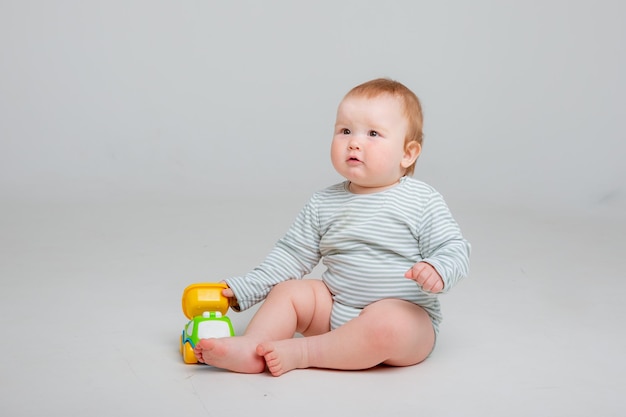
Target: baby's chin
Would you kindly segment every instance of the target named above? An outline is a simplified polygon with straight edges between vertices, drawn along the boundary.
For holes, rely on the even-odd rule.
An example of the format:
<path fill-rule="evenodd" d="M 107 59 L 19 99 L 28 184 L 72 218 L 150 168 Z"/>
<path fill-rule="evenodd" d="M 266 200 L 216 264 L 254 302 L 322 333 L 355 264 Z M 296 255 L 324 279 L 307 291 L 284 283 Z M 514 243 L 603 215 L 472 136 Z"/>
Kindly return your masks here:
<path fill-rule="evenodd" d="M 370 184 L 358 181 L 350 181 L 349 187 L 348 187 L 351 192 L 357 194 L 369 194 L 381 192 L 394 187 L 399 184 L 399 180 L 387 182 Z"/>

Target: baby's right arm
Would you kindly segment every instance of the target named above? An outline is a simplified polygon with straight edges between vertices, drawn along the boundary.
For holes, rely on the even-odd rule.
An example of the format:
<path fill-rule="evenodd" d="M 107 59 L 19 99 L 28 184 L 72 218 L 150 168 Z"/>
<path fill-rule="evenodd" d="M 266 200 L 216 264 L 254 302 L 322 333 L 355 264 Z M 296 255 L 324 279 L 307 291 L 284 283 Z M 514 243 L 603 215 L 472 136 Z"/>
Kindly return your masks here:
<path fill-rule="evenodd" d="M 237 311 L 245 310 L 264 299 L 275 284 L 291 279 L 299 279 L 310 272 L 317 264 L 320 258 L 319 244 L 320 238 L 317 216 L 317 204 L 315 195 L 301 211 L 287 232 L 277 243 L 262 263 L 244 276 L 226 278 L 226 282 L 233 295 L 229 300 L 233 302 L 230 306 Z"/>

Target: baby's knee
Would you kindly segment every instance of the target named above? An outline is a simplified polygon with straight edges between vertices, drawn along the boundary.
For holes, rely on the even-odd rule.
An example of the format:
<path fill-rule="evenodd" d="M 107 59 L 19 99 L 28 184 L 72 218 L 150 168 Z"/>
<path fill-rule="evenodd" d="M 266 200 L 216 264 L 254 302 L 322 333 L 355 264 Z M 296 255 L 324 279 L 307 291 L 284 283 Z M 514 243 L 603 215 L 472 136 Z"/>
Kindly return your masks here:
<path fill-rule="evenodd" d="M 368 320 L 368 326 L 373 339 L 382 344 L 394 344 L 415 332 L 417 328 L 422 327 L 422 321 L 431 326 L 430 320 L 424 310 L 413 304 L 402 300 L 387 299 L 375 303 L 364 309 L 361 315 Z"/>
<path fill-rule="evenodd" d="M 286 294 L 294 292 L 292 291 L 297 291 L 299 281 L 295 280 L 289 280 L 277 284 L 271 289 L 270 294 Z"/>
<path fill-rule="evenodd" d="M 434 329 L 430 318 L 424 309 L 412 303 L 400 300 L 389 299 L 380 301 L 369 306 L 362 312 L 362 316 L 368 321 L 368 333 L 373 344 L 382 352 L 389 352 L 389 359 L 384 362 L 393 365 L 405 365 L 418 363 L 425 359 L 431 352 L 435 342 Z"/>
<path fill-rule="evenodd" d="M 384 350 L 389 346 L 396 344 L 398 339 L 405 332 L 401 321 L 395 320 L 392 315 L 382 315 L 369 311 L 365 311 L 361 314 L 361 318 L 367 320 L 367 332 L 372 344 L 377 345 L 380 349 Z"/>

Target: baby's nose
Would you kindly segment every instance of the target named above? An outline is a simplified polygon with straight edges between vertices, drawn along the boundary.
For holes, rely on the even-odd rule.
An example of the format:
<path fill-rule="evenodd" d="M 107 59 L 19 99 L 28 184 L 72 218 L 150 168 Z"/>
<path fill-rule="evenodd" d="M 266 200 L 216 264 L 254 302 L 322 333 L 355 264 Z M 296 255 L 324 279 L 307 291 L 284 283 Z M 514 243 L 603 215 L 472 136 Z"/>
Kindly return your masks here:
<path fill-rule="evenodd" d="M 356 139 L 353 139 L 349 142 L 348 146 L 350 150 L 356 150 L 360 149 L 360 145 L 358 141 Z"/>

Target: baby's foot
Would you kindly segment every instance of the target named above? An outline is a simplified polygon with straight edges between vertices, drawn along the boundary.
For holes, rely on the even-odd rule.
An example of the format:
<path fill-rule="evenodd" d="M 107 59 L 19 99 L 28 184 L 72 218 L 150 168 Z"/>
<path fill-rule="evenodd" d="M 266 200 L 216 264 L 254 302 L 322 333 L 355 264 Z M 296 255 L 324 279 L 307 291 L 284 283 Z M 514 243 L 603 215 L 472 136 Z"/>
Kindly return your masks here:
<path fill-rule="evenodd" d="M 241 373 L 262 373 L 265 369 L 265 362 L 263 357 L 257 355 L 255 349 L 258 342 L 255 340 L 250 340 L 244 336 L 234 337 L 201 339 L 195 347 L 194 352 L 198 360 L 209 365 Z"/>
<path fill-rule="evenodd" d="M 306 348 L 306 343 L 304 338 L 297 338 L 273 342 L 267 342 L 259 344 L 256 349 L 257 354 L 265 359 L 265 363 L 273 376 L 279 376 L 291 370 L 298 368 L 308 368 L 308 356 Z"/>

